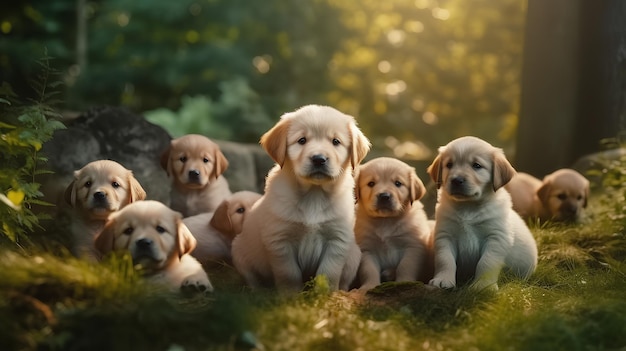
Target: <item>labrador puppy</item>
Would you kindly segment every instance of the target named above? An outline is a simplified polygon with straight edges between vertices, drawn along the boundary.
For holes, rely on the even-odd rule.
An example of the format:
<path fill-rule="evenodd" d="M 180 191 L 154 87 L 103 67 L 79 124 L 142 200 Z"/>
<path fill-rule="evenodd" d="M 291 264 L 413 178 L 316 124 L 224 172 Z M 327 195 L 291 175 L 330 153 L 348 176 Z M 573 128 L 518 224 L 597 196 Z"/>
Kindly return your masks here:
<path fill-rule="evenodd" d="M 95 260 L 99 257 L 94 247 L 94 240 L 96 236 L 102 229 L 109 215 L 119 210 L 132 202 L 145 199 L 146 193 L 131 171 L 114 161 L 108 160 L 97 160 L 89 163 L 82 168 L 74 172 L 74 179 L 67 187 L 64 194 L 65 200 L 71 208 L 71 220 L 70 229 L 73 241 L 71 250 L 74 255 Z"/>
<path fill-rule="evenodd" d="M 584 210 L 587 206 L 590 188 L 589 182 L 583 175 L 572 169 L 560 169 L 544 177 L 542 181 L 526 173 L 517 173 L 505 187 L 511 195 L 514 209 L 524 218 L 537 218 L 543 221 L 554 221 L 574 223 L 582 219 Z"/>
<path fill-rule="evenodd" d="M 111 215 L 101 233 L 96 237 L 95 244 L 96 248 L 104 255 L 114 251 L 128 250 L 135 265 L 139 265 L 149 281 L 166 286 L 173 290 L 193 291 L 214 291 L 206 273 L 199 262 L 189 254 L 196 247 L 196 240 L 183 223 L 181 214 L 172 210 L 160 202 L 151 200 L 136 202 Z"/>
<path fill-rule="evenodd" d="M 234 193 L 223 201 L 218 207 L 214 213 L 205 213 L 189 217 L 182 219 L 184 223 L 197 240 L 197 247 L 190 253 L 203 264 L 225 262 L 230 264 L 232 260 L 231 255 L 231 244 L 236 235 L 241 232 L 244 220 L 252 206 L 262 195 L 251 191 L 240 191 Z"/>
<path fill-rule="evenodd" d="M 172 140 L 169 147 L 164 151 L 161 157 L 161 165 L 172 181 L 170 204 L 171 208 L 182 213 L 186 217 L 202 213 L 213 212 L 222 201 L 231 194 L 228 182 L 222 174 L 228 167 L 229 163 L 217 144 L 205 136 L 194 134 L 190 134 Z"/>
<path fill-rule="evenodd" d="M 424 195 L 426 190 L 424 185 L 417 175 L 414 168 L 399 160 L 387 157 L 379 157 L 359 166 L 356 178 L 356 192 L 357 204 L 355 234 L 362 253 L 358 276 L 361 290 L 368 290 L 378 285 L 383 281 L 423 281 L 427 283 L 432 276 L 431 250 L 432 240 L 431 230 L 423 206 L 418 200 Z"/>
<path fill-rule="evenodd" d="M 498 290 L 497 282 L 500 272 L 505 267 L 521 278 L 526 279 L 534 272 L 537 262 L 537 246 L 532 234 L 521 217 L 513 209 L 510 195 L 503 187 L 513 177 L 516 172 L 504 155 L 503 151 L 476 137 L 466 136 L 454 140 L 439 149 L 439 153 L 428 169 L 429 174 L 439 188 L 435 219 L 435 272 L 430 284 L 442 288 L 452 288 L 470 281 L 473 288 L 480 289 L 488 288 Z"/>
<path fill-rule="evenodd" d="M 293 112 L 284 114 L 276 125 L 261 137 L 261 145 L 276 163 L 266 179 L 265 193 L 250 211 L 244 223 L 242 232 L 234 240 L 232 245 L 233 263 L 251 288 L 274 285 L 281 292 L 301 291 L 306 281 L 315 276 L 322 275 L 327 278 L 331 289 L 348 289 L 356 275 L 360 258 L 360 251 L 354 237 L 354 182 L 353 171 L 369 151 L 370 143 L 357 126 L 354 118 L 328 106 L 308 105 Z"/>

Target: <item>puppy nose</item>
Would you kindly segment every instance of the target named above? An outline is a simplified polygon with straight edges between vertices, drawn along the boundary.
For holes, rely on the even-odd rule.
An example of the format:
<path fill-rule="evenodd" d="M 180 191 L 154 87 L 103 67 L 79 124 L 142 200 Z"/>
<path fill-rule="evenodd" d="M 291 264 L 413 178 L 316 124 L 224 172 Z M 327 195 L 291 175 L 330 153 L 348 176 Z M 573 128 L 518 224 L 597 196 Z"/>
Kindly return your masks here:
<path fill-rule="evenodd" d="M 194 179 L 198 179 L 200 175 L 200 171 L 193 169 L 194 170 L 190 170 L 188 173 L 189 178 Z"/>
<path fill-rule="evenodd" d="M 325 165 L 328 159 L 328 158 L 323 155 L 319 154 L 318 154 L 311 156 L 310 161 L 316 166 L 320 166 Z"/>
<path fill-rule="evenodd" d="M 577 208 L 575 205 L 571 204 L 566 204 L 562 206 L 562 212 L 567 215 L 575 215 L 577 212 Z"/>
<path fill-rule="evenodd" d="M 94 199 L 99 200 L 104 200 L 106 197 L 106 193 L 105 193 L 101 191 L 98 191 L 93 194 Z"/>
<path fill-rule="evenodd" d="M 136 241 L 136 246 L 141 249 L 146 249 L 151 247 L 153 242 L 153 241 L 147 238 L 142 238 Z"/>
<path fill-rule="evenodd" d="M 463 177 L 455 177 L 451 179 L 451 184 L 455 186 L 459 186 L 464 184 L 465 180 Z"/>
<path fill-rule="evenodd" d="M 392 194 L 384 192 L 386 193 L 379 193 L 377 196 L 378 200 L 381 201 L 387 202 L 390 201 L 391 197 L 391 195 Z"/>

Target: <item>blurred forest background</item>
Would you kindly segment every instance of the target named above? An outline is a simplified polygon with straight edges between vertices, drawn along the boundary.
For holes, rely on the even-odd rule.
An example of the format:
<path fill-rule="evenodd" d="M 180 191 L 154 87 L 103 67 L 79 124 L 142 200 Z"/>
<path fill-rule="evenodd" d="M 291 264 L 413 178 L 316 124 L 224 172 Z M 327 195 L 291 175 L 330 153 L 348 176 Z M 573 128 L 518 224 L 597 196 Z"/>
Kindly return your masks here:
<path fill-rule="evenodd" d="M 549 64 L 530 73 L 536 76 L 527 83 L 542 96 L 562 89 L 579 89 L 571 80 L 560 80 L 561 87 L 543 83 L 540 75 L 553 82 L 550 72 L 571 68 L 572 75 L 577 71 L 579 46 L 562 47 L 578 40 L 579 19 L 594 1 L 475 0 L 310 0 L 274 0 L 258 1 L 236 0 L 33 0 L 4 3 L 0 18 L 0 76 L 19 96 L 29 96 L 29 80 L 34 74 L 35 60 L 46 54 L 54 58 L 51 65 L 61 71 L 64 84 L 61 108 L 66 111 L 80 111 L 101 104 L 123 105 L 165 127 L 174 136 L 194 132 L 220 139 L 254 143 L 283 113 L 308 103 L 328 104 L 355 116 L 379 154 L 388 154 L 408 160 L 431 160 L 438 146 L 465 134 L 480 136 L 514 156 L 520 112 L 525 33 L 531 33 L 539 41 L 543 35 L 554 42 L 535 47 L 534 55 Z M 555 146 L 536 141 L 549 138 L 564 120 L 575 120 L 576 113 L 556 105 L 554 109 L 565 113 L 559 117 L 543 105 L 529 104 L 536 120 L 525 135 L 527 145 L 539 147 L 539 154 Z M 539 25 L 526 32 L 529 9 L 557 30 L 547 31 Z M 557 124 L 536 139 L 535 128 L 548 120 L 537 110 L 552 113 Z M 613 0 L 611 6 L 593 5 L 600 17 L 625 3 Z M 569 148 L 574 133 L 558 140 L 555 144 Z M 544 60 L 551 52 L 572 58 L 568 64 L 560 58 Z M 563 104 L 577 104 L 575 93 Z M 559 163 L 574 161 L 571 154 Z M 593 135 L 592 145 L 598 144 L 598 137 Z M 609 129 L 616 134 L 615 122 Z M 526 53 L 526 61 L 534 59 Z M 599 117 L 587 114 L 586 119 Z"/>

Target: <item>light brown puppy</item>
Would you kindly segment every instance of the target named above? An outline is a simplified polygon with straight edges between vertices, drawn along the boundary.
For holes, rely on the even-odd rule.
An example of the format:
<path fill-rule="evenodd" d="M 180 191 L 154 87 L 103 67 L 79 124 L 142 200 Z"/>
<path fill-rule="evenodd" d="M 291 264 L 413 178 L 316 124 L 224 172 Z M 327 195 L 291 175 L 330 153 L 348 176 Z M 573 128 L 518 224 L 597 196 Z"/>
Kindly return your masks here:
<path fill-rule="evenodd" d="M 354 237 L 354 180 L 352 172 L 369 151 L 370 143 L 358 128 L 353 117 L 326 106 L 309 105 L 282 116 L 279 122 L 261 138 L 261 145 L 277 164 L 267 177 L 264 196 L 254 205 L 244 223 L 242 232 L 235 239 L 232 245 L 233 263 L 251 288 L 275 284 L 280 292 L 301 291 L 305 282 L 314 276 L 323 275 L 328 279 L 331 289 L 347 289 L 356 275 L 360 258 L 360 251 Z"/>
<path fill-rule="evenodd" d="M 524 218 L 537 218 L 544 222 L 549 220 L 567 222 L 578 222 L 582 219 L 584 210 L 587 206 L 590 188 L 589 181 L 574 169 L 560 169 L 544 177 L 542 181 L 526 173 L 518 173 L 505 187 L 511 195 L 514 209 Z"/>
<path fill-rule="evenodd" d="M 500 272 L 505 267 L 523 279 L 527 278 L 534 272 L 537 262 L 537 247 L 532 234 L 521 217 L 513 210 L 510 195 L 503 187 L 516 173 L 501 150 L 478 138 L 469 136 L 456 139 L 439 149 L 439 154 L 428 168 L 429 175 L 439 186 L 438 201 L 435 218 L 435 272 L 430 284 L 442 288 L 453 288 L 471 280 L 472 288 L 481 289 L 487 288 L 498 289 L 497 283 Z"/>
<path fill-rule="evenodd" d="M 231 251 L 231 244 L 236 235 L 241 232 L 244 220 L 252 206 L 261 196 L 261 194 L 249 191 L 240 191 L 234 193 L 223 201 L 218 207 L 214 213 L 205 213 L 185 218 L 183 221 L 197 241 L 197 247 L 190 253 L 203 264 L 216 263 L 220 263 L 224 262 L 229 264 L 232 262 Z"/>
<path fill-rule="evenodd" d="M 206 273 L 199 262 L 188 254 L 196 247 L 196 240 L 183 223 L 181 214 L 172 210 L 158 201 L 147 200 L 136 202 L 111 215 L 102 231 L 95 240 L 95 247 L 104 255 L 112 251 L 129 250 L 134 264 L 140 265 L 147 279 L 155 283 L 163 285 L 173 290 L 193 291 L 214 291 Z"/>
<path fill-rule="evenodd" d="M 195 134 L 190 134 L 172 140 L 168 149 L 163 152 L 161 159 L 161 165 L 167 172 L 172 181 L 170 208 L 180 212 L 186 217 L 207 212 L 213 212 L 222 201 L 231 194 L 228 182 L 222 175 L 229 165 L 227 160 L 216 143 L 204 136 Z"/>
<path fill-rule="evenodd" d="M 417 175 L 414 168 L 395 158 L 379 157 L 359 166 L 356 178 L 356 188 L 357 206 L 355 230 L 356 239 L 362 251 L 359 273 L 360 289 L 368 290 L 378 285 L 383 281 L 413 281 L 420 280 L 427 283 L 432 277 L 432 238 L 431 231 L 423 206 L 418 200 L 424 195 L 426 190 L 424 185 Z"/>
<path fill-rule="evenodd" d="M 71 250 L 74 255 L 97 260 L 98 255 L 94 247 L 94 240 L 97 233 L 101 230 L 110 214 L 119 210 L 132 202 L 145 199 L 146 193 L 130 171 L 115 161 L 106 160 L 92 161 L 74 173 L 74 179 L 65 190 L 65 200 L 72 207 L 71 225 L 70 229 L 73 241 Z"/>

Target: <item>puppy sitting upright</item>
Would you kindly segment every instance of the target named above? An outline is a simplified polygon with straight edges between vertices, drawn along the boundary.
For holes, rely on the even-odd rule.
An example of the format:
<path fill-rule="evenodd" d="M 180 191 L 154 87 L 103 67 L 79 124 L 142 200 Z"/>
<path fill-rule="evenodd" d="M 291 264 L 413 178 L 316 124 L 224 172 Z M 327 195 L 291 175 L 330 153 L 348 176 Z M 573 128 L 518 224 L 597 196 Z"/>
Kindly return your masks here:
<path fill-rule="evenodd" d="M 469 136 L 456 139 L 439 149 L 439 154 L 428 169 L 430 176 L 439 186 L 435 228 L 435 272 L 430 284 L 442 288 L 451 288 L 472 280 L 472 287 L 479 289 L 487 288 L 498 289 L 497 282 L 501 271 L 505 266 L 521 278 L 527 278 L 534 272 L 537 262 L 537 248 L 533 236 L 521 217 L 513 210 L 510 195 L 503 187 L 516 173 L 501 150 L 478 138 Z"/>
<path fill-rule="evenodd" d="M 511 194 L 514 209 L 524 218 L 538 218 L 542 221 L 579 222 L 583 216 L 583 211 L 587 204 L 590 188 L 589 182 L 583 175 L 572 169 L 559 169 L 540 180 L 527 173 L 517 173 L 505 187 Z"/>
<path fill-rule="evenodd" d="M 161 156 L 161 165 L 167 172 L 168 176 L 172 179 L 171 199 L 170 208 L 180 212 L 186 217 L 207 212 L 213 212 L 222 201 L 231 194 L 227 180 L 222 175 L 229 165 L 227 160 L 216 143 L 201 135 L 191 134 L 172 140 L 169 147 Z"/>
<path fill-rule="evenodd" d="M 198 291 L 212 291 L 213 288 L 206 273 L 199 262 L 188 254 L 196 247 L 196 240 L 183 223 L 181 215 L 159 202 L 150 200 L 134 202 L 110 217 L 102 231 L 96 239 L 95 246 L 103 255 L 113 251 L 128 250 L 132 257 L 133 263 L 142 267 L 147 278 L 154 283 L 162 284 L 171 289 L 193 292 Z"/>
<path fill-rule="evenodd" d="M 361 261 L 359 271 L 360 289 L 368 290 L 378 285 L 383 281 L 413 281 L 420 280 L 427 282 L 432 276 L 431 250 L 432 242 L 431 232 L 423 206 L 418 200 L 425 194 L 425 187 L 415 172 L 414 168 L 399 160 L 386 157 L 379 157 L 359 166 L 356 178 L 356 188 L 357 206 L 355 230 L 356 239 L 362 251 Z"/>
<path fill-rule="evenodd" d="M 146 193 L 130 171 L 115 161 L 105 160 L 97 160 L 89 163 L 82 168 L 74 172 L 74 179 L 65 190 L 65 200 L 73 209 L 71 228 L 73 242 L 71 251 L 76 256 L 94 259 L 98 257 L 93 242 L 97 234 L 101 230 L 110 214 L 135 201 L 142 200 L 146 197 Z"/>
<path fill-rule="evenodd" d="M 352 172 L 369 151 L 369 142 L 356 125 L 354 118 L 327 106 L 308 105 L 293 112 L 283 115 L 278 123 L 261 137 L 261 145 L 277 164 L 270 172 L 266 181 L 265 194 L 252 208 L 244 223 L 242 232 L 234 240 L 232 245 L 233 263 L 252 288 L 275 284 L 280 292 L 300 291 L 304 286 L 304 282 L 317 275 L 326 276 L 331 289 L 347 289 L 356 275 L 360 258 L 360 252 L 354 237 L 354 180 Z"/>

